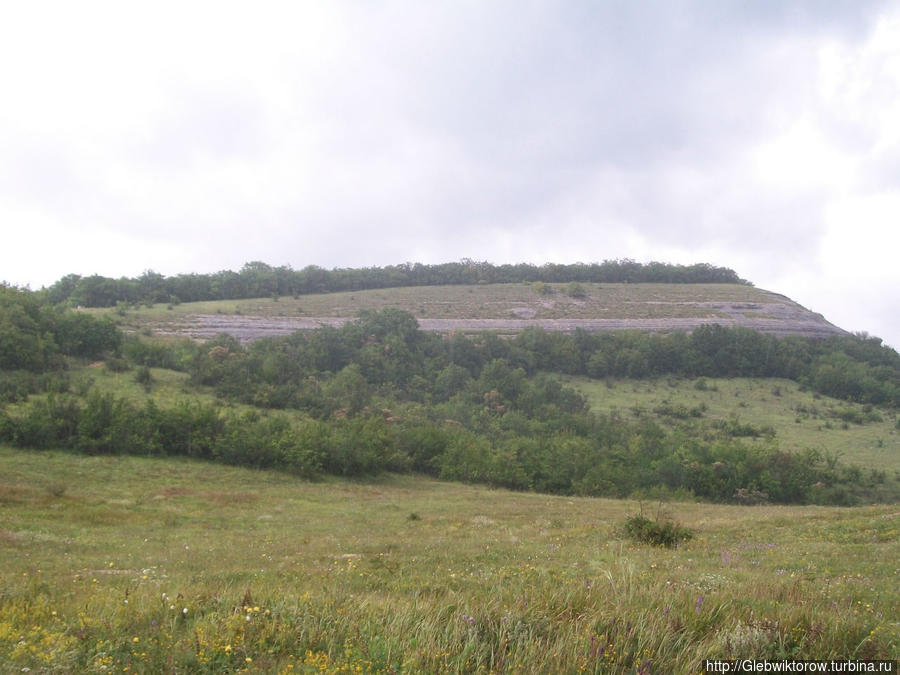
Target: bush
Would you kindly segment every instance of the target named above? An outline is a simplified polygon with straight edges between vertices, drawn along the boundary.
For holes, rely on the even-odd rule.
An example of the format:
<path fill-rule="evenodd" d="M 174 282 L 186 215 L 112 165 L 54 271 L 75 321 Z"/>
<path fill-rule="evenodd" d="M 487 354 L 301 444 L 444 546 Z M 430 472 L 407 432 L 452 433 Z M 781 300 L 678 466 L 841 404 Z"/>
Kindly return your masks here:
<path fill-rule="evenodd" d="M 71 397 L 48 394 L 46 397 L 34 400 L 29 404 L 24 415 L 17 418 L 6 417 L 0 433 L 0 438 L 17 446 L 44 449 L 55 447 L 73 447 L 77 433 L 80 419 L 80 410 L 77 404 Z"/>
<path fill-rule="evenodd" d="M 641 514 L 635 514 L 626 519 L 624 527 L 627 535 L 633 540 L 640 543 L 671 548 L 675 547 L 680 543 L 692 538 L 693 532 L 668 518 L 652 520 Z"/>
<path fill-rule="evenodd" d="M 123 341 L 122 354 L 130 363 L 152 367 L 181 371 L 185 370 L 186 365 L 200 348 L 189 340 L 182 340 L 175 342 L 147 340 L 134 336 L 129 336 Z"/>
<path fill-rule="evenodd" d="M 580 299 L 585 298 L 587 294 L 583 286 L 577 282 L 572 281 L 566 285 L 566 294 L 573 298 Z"/>
<path fill-rule="evenodd" d="M 26 400 L 29 395 L 40 392 L 43 388 L 43 376 L 24 370 L 0 370 L 0 403 L 12 403 Z"/>
<path fill-rule="evenodd" d="M 113 352 L 119 349 L 122 339 L 122 334 L 113 322 L 106 318 L 96 318 L 88 314 L 72 312 L 66 312 L 56 317 L 54 330 L 55 340 L 61 352 L 70 355 L 88 358 L 97 358 L 108 352 Z"/>
<path fill-rule="evenodd" d="M 149 392 L 153 382 L 153 376 L 148 366 L 140 366 L 135 375 L 135 381 L 143 386 Z"/>

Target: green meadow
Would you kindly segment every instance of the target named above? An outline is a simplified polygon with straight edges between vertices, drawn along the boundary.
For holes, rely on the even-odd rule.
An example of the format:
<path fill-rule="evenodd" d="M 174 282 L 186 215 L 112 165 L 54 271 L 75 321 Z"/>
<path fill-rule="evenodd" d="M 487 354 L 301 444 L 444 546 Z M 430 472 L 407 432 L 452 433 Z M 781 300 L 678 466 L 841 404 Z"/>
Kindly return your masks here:
<path fill-rule="evenodd" d="M 762 433 L 755 441 L 762 443 L 772 436 L 782 449 L 794 452 L 810 448 L 819 450 L 844 462 L 887 472 L 889 479 L 900 480 L 900 432 L 896 410 L 863 405 L 822 396 L 803 387 L 791 380 L 774 378 L 665 378 L 642 380 L 617 379 L 593 380 L 588 378 L 562 376 L 561 381 L 585 395 L 592 410 L 632 419 L 651 418 L 670 427 L 689 424 L 701 427 L 734 420 L 770 434 Z"/>
<path fill-rule="evenodd" d="M 376 480 L 305 482 L 283 473 L 250 470 L 191 460 L 88 456 L 0 448 L 0 672 L 107 672 L 442 673 L 500 672 L 699 673 L 703 658 L 897 658 L 900 654 L 900 512 L 896 505 L 848 508 L 666 504 L 517 493 L 391 474 Z M 623 532 L 625 518 L 639 512 L 656 519 L 662 510 L 693 532 L 693 538 L 670 550 L 634 543 Z"/>

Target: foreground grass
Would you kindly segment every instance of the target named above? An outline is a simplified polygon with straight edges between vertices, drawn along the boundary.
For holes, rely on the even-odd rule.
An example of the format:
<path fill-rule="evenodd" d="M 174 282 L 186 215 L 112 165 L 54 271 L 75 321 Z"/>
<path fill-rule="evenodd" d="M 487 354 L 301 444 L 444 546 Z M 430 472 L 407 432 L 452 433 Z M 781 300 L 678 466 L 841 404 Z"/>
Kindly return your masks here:
<path fill-rule="evenodd" d="M 849 509 L 814 507 L 740 507 L 682 504 L 669 507 L 682 523 L 695 531 L 695 538 L 675 550 L 653 549 L 624 540 L 619 525 L 641 506 L 633 502 L 510 493 L 412 478 L 389 477 L 373 483 L 302 483 L 284 474 L 237 469 L 196 462 L 25 452 L 0 447 L 0 671 L 5 672 L 276 672 L 697 672 L 704 657 L 897 658 L 900 653 L 900 596 L 900 513 L 896 506 Z"/>

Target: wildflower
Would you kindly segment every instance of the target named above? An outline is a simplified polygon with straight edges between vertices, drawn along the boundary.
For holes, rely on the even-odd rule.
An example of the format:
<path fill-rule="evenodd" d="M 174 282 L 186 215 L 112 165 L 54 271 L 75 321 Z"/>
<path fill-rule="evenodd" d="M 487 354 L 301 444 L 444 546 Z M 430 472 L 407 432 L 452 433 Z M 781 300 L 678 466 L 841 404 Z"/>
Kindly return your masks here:
<path fill-rule="evenodd" d="M 182 611 L 182 614 L 185 615 L 188 613 L 188 608 L 184 607 Z"/>
<path fill-rule="evenodd" d="M 139 637 L 136 636 L 132 638 L 132 642 L 135 643 L 139 643 L 140 641 Z"/>
<path fill-rule="evenodd" d="M 695 608 L 695 612 L 699 613 L 701 610 L 702 605 L 703 601 L 703 597 L 702 596 L 698 596 L 696 601 Z"/>

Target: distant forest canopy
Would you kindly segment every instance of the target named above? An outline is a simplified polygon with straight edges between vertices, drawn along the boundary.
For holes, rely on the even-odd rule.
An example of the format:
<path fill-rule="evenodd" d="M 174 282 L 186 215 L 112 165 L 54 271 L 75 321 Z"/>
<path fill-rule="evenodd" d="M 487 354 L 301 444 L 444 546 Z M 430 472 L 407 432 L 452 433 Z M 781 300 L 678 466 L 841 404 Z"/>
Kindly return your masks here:
<path fill-rule="evenodd" d="M 418 263 L 406 263 L 394 266 L 328 270 L 314 265 L 296 271 L 289 266 L 274 267 L 259 261 L 246 263 L 239 272 L 225 270 L 209 274 L 181 274 L 170 277 L 148 270 L 139 277 L 115 279 L 98 275 L 83 277 L 76 274 L 67 275 L 43 291 L 52 304 L 67 302 L 73 306 L 108 307 L 118 303 L 210 301 L 364 290 L 395 287 L 539 282 L 552 283 L 577 282 L 613 283 L 716 283 L 749 284 L 730 269 L 701 263 L 686 266 L 659 262 L 639 263 L 629 259 L 605 261 L 601 263 L 547 264 L 539 266 L 525 263 L 496 265 L 464 259 L 458 262 L 429 265 Z"/>

